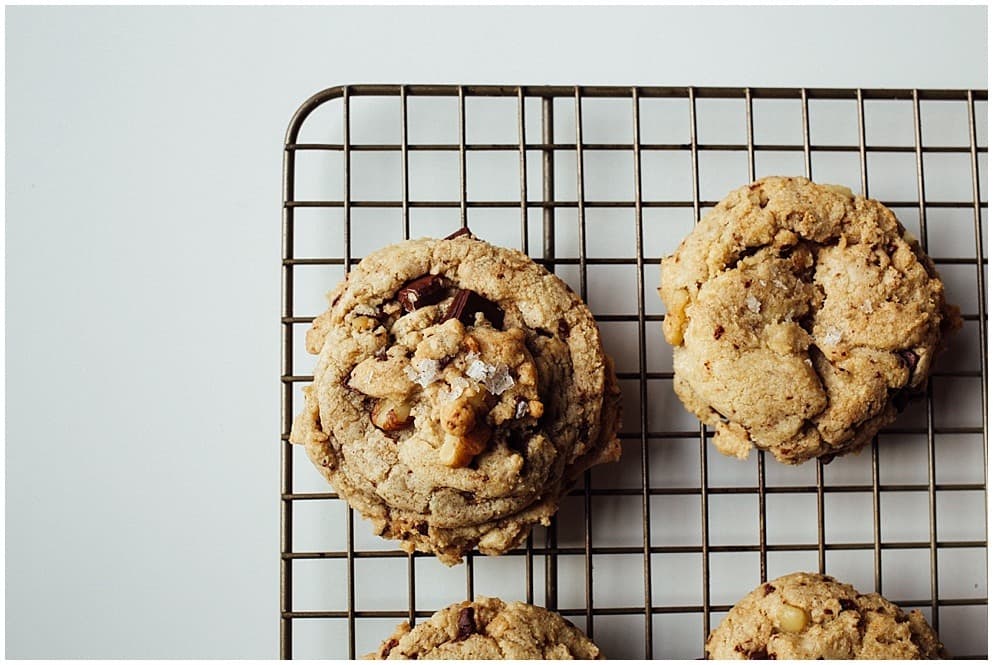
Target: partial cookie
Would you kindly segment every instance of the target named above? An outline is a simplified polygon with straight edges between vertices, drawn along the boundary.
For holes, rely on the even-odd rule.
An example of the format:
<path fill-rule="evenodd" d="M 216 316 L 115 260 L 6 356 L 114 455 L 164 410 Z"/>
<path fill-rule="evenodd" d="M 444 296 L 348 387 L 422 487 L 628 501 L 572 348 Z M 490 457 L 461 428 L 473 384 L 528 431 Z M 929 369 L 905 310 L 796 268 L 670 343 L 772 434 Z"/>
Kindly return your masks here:
<path fill-rule="evenodd" d="M 329 296 L 331 308 L 316 319 L 306 338 L 308 351 L 319 355 L 313 384 L 305 388 L 305 407 L 293 424 L 290 441 L 305 445 L 310 458 L 341 495 L 386 538 L 399 539 L 404 549 L 434 552 L 444 563 L 455 564 L 474 546 L 485 554 L 500 554 L 520 543 L 534 524 L 548 524 L 562 496 L 587 467 L 619 459 L 619 390 L 592 314 L 566 284 L 520 252 L 496 247 L 465 234 L 451 238 L 404 241 L 368 255 Z"/>
<path fill-rule="evenodd" d="M 957 308 L 946 304 L 943 286 L 934 265 L 890 210 L 877 201 L 856 196 L 844 187 L 815 184 L 803 178 L 770 177 L 733 191 L 701 220 L 673 254 L 662 261 L 660 296 L 668 309 L 662 330 L 674 349 L 674 388 L 688 410 L 717 431 L 713 441 L 721 452 L 745 459 L 753 446 L 773 453 L 779 461 L 794 464 L 819 456 L 825 459 L 861 449 L 879 429 L 892 421 L 914 393 L 922 391 L 943 336 L 962 325 Z"/>
<path fill-rule="evenodd" d="M 913 610 L 908 614 L 878 594 L 859 594 L 855 588 L 825 575 L 801 572 L 787 575 L 761 585 L 736 604 L 707 640 L 705 650 L 709 659 L 934 659 L 946 657 L 936 635 L 919 611 Z"/>
<path fill-rule="evenodd" d="M 577 628 L 558 614 L 542 608 L 520 602 L 505 603 L 497 598 L 477 597 L 474 602 L 462 602 L 439 611 L 424 623 L 412 628 L 406 623 L 400 625 L 394 634 L 383 643 L 377 652 L 367 655 L 364 659 L 503 660 L 567 659 L 605 659 L 598 647 Z"/>

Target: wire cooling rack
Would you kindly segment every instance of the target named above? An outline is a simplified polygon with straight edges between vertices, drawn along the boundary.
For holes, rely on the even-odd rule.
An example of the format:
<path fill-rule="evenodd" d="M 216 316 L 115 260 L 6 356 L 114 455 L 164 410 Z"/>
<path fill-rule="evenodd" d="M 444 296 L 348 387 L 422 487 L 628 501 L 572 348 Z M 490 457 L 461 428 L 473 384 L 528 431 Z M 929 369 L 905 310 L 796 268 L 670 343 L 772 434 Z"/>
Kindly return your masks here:
<path fill-rule="evenodd" d="M 987 650 L 987 358 L 986 271 L 987 91 L 933 90 L 406 85 L 351 85 L 324 90 L 303 103 L 290 122 L 284 150 L 280 657 L 345 659 L 371 652 L 403 619 L 415 623 L 442 607 L 477 594 L 524 600 L 558 610 L 588 632 L 611 658 L 698 658 L 706 636 L 736 600 L 764 580 L 797 570 L 819 570 L 924 612 L 954 656 L 984 658 Z M 624 401 L 623 460 L 591 470 L 564 501 L 551 527 L 535 529 L 523 547 L 500 557 L 469 556 L 463 565 L 447 569 L 430 556 L 406 553 L 381 540 L 328 487 L 287 435 L 314 361 L 303 352 L 303 333 L 325 306 L 323 297 L 365 253 L 403 238 L 446 235 L 465 224 L 489 242 L 521 249 L 564 278 L 590 304 L 617 365 Z M 660 258 L 673 250 L 697 219 L 729 191 L 762 175 L 801 175 L 846 186 L 888 204 L 936 260 L 951 301 L 961 305 L 966 323 L 938 363 L 926 394 L 860 454 L 788 468 L 760 453 L 743 462 L 723 457 L 708 446 L 709 431 L 684 411 L 672 392 L 671 352 L 660 331 L 664 311 L 655 293 Z"/>

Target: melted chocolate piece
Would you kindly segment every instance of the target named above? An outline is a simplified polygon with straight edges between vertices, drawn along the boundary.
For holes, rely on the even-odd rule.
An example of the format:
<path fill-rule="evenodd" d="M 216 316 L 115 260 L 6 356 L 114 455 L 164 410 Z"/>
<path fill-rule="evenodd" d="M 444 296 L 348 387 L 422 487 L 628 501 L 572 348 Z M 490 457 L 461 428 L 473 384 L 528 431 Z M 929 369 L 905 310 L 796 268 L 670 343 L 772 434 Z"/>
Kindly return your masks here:
<path fill-rule="evenodd" d="M 843 611 L 844 610 L 856 610 L 858 605 L 852 600 L 843 598 L 838 601 Z"/>
<path fill-rule="evenodd" d="M 472 635 L 478 632 L 475 621 L 474 608 L 470 606 L 461 609 L 457 619 L 457 640 L 461 641 L 466 639 Z"/>
<path fill-rule="evenodd" d="M 445 286 L 443 278 L 437 275 L 424 275 L 405 284 L 399 291 L 397 295 L 398 300 L 407 312 L 412 312 L 419 308 L 436 303 L 443 299 L 445 295 Z"/>
<path fill-rule="evenodd" d="M 504 313 L 499 306 L 476 293 L 467 289 L 462 289 L 457 292 L 445 315 L 444 320 L 456 318 L 465 325 L 473 325 L 475 321 L 475 313 L 480 312 L 496 329 L 502 329 L 504 320 Z"/>

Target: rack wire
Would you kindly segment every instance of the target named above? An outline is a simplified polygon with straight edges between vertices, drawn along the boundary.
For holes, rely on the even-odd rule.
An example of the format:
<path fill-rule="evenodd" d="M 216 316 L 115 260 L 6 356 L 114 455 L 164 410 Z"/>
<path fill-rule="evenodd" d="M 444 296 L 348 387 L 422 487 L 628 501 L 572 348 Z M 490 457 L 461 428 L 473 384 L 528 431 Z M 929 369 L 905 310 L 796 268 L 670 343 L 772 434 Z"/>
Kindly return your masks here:
<path fill-rule="evenodd" d="M 414 85 L 350 85 L 326 89 L 304 102 L 290 121 L 283 156 L 280 657 L 354 658 L 373 649 L 402 619 L 415 623 L 445 605 L 480 593 L 524 600 L 555 609 L 585 629 L 612 658 L 701 657 L 704 639 L 736 599 L 762 581 L 798 569 L 819 570 L 885 595 L 905 608 L 921 608 L 955 657 L 987 657 L 987 449 L 986 174 L 986 90 Z M 623 460 L 612 468 L 591 470 L 565 500 L 551 527 L 535 529 L 523 547 L 497 558 L 469 555 L 466 564 L 447 570 L 428 555 L 408 554 L 372 535 L 287 440 L 312 360 L 301 355 L 302 335 L 322 306 L 320 298 L 366 251 L 402 238 L 447 234 L 460 224 L 493 242 L 517 247 L 565 278 L 589 304 L 617 361 L 624 397 Z M 659 332 L 664 313 L 654 294 L 658 262 L 727 190 L 774 172 L 843 183 L 890 206 L 935 259 L 953 301 L 961 306 L 966 324 L 938 365 L 925 395 L 859 455 L 787 468 L 759 453 L 746 463 L 726 459 L 709 449 L 710 430 L 684 413 L 672 394 L 671 353 Z"/>

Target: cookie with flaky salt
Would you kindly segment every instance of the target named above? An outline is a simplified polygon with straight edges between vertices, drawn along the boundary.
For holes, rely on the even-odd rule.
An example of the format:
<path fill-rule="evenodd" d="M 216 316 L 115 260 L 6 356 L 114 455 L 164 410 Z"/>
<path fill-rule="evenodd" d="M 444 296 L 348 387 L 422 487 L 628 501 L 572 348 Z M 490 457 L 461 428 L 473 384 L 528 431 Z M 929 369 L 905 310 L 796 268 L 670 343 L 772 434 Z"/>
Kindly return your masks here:
<path fill-rule="evenodd" d="M 305 388 L 305 405 L 292 427 L 291 441 L 305 446 L 310 458 L 342 497 L 386 538 L 399 540 L 403 549 L 433 552 L 446 564 L 458 563 L 466 552 L 476 547 L 485 554 L 500 554 L 520 543 L 534 524 L 547 524 L 560 499 L 582 472 L 597 463 L 618 460 L 619 393 L 612 364 L 605 354 L 594 318 L 579 297 L 561 280 L 520 252 L 494 246 L 463 232 L 446 239 L 417 239 L 388 246 L 365 257 L 329 295 L 330 309 L 316 318 L 307 336 L 307 350 L 318 355 L 313 384 Z"/>

